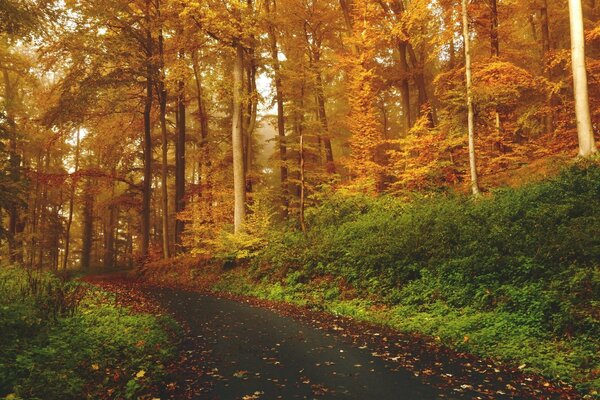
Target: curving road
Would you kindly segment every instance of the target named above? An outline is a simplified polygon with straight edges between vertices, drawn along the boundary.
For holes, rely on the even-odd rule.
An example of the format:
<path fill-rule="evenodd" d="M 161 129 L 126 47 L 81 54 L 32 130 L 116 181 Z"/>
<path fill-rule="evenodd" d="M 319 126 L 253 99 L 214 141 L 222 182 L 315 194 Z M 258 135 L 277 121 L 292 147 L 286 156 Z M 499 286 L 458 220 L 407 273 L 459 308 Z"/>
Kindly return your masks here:
<path fill-rule="evenodd" d="M 169 311 L 187 324 L 194 341 L 187 343 L 187 351 L 192 358 L 195 352 L 202 352 L 200 359 L 207 361 L 199 375 L 204 381 L 203 386 L 209 388 L 207 393 L 197 393 L 192 397 L 229 400 L 238 399 L 300 399 L 423 400 L 440 398 L 434 389 L 419 382 L 412 373 L 404 370 L 395 370 L 383 360 L 373 356 L 368 349 L 355 347 L 336 335 L 332 335 L 289 317 L 284 316 L 267 309 L 252 306 L 240 302 L 207 296 L 197 293 L 154 287 L 148 294 Z"/>

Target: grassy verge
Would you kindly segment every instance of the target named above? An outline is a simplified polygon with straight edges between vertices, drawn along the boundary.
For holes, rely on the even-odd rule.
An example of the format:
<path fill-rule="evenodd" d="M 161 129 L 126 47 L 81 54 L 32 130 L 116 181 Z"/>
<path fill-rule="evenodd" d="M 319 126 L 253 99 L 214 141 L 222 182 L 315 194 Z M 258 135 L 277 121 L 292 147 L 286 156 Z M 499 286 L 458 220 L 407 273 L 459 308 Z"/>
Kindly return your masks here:
<path fill-rule="evenodd" d="M 0 330 L 2 337 L 0 344 L 0 396 L 9 399 L 55 399 L 114 398 L 133 399 L 149 397 L 149 388 L 165 377 L 164 365 L 174 357 L 173 339 L 178 328 L 173 321 L 167 318 L 132 312 L 128 309 L 117 305 L 111 295 L 79 283 L 64 281 L 50 274 L 39 273 L 29 274 L 18 268 L 0 268 Z"/>
<path fill-rule="evenodd" d="M 145 271 L 147 277 L 205 288 L 306 305 L 367 321 L 389 325 L 402 331 L 424 333 L 456 349 L 512 363 L 555 380 L 567 381 L 589 396 L 597 397 L 600 386 L 600 166 L 594 162 L 570 167 L 555 178 L 516 189 L 501 189 L 478 201 L 461 195 L 439 195 L 405 201 L 387 197 L 372 197 L 339 193 L 331 195 L 317 207 L 307 211 L 308 232 L 302 233 L 292 227 L 272 225 L 265 230 L 248 227 L 260 235 L 259 240 L 230 242 L 219 257 L 227 262 L 179 260 L 148 266 Z M 221 267 L 237 257 L 239 266 L 233 269 Z"/>

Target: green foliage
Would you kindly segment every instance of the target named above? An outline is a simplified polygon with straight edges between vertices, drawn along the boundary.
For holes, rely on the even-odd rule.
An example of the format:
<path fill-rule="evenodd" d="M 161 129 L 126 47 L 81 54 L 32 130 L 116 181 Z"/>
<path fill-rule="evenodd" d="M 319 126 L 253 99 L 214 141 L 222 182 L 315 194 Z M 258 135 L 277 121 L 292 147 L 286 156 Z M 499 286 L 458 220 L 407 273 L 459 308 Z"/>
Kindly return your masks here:
<path fill-rule="evenodd" d="M 48 274 L 36 274 L 34 279 L 19 269 L 2 269 L 0 274 L 0 330 L 3 336 L 0 345 L 0 396 L 12 394 L 25 399 L 79 399 L 88 396 L 110 395 L 117 398 L 136 398 L 147 386 L 149 377 L 159 381 L 163 373 L 163 365 L 172 355 L 172 332 L 176 328 L 173 321 L 144 314 L 135 314 L 124 308 L 118 306 L 105 294 L 89 288 L 85 294 L 79 290 L 83 285 L 60 280 Z M 81 293 L 76 307 L 68 308 L 68 312 L 48 312 L 47 304 L 62 304 L 61 296 L 65 293 Z M 142 378 L 135 375 L 140 371 L 144 371 Z"/>
<path fill-rule="evenodd" d="M 476 200 L 460 196 L 442 196 L 420 199 L 407 203 L 387 197 L 335 195 L 307 214 L 308 231 L 304 234 L 290 231 L 272 233 L 267 247 L 260 254 L 250 275 L 262 277 L 258 283 L 248 278 L 244 293 L 279 300 L 317 304 L 331 311 L 390 324 L 400 329 L 427 333 L 455 346 L 484 355 L 514 360 L 549 376 L 570 379 L 584 389 L 594 388 L 593 371 L 600 367 L 600 321 L 598 313 L 600 294 L 600 167 L 592 162 L 571 166 L 554 179 L 516 189 L 498 189 L 492 196 Z M 366 298 L 385 303 L 389 311 L 384 316 L 372 311 Z M 344 299 L 340 282 L 348 282 L 356 291 L 354 299 Z M 324 283 L 318 278 L 333 277 Z"/>

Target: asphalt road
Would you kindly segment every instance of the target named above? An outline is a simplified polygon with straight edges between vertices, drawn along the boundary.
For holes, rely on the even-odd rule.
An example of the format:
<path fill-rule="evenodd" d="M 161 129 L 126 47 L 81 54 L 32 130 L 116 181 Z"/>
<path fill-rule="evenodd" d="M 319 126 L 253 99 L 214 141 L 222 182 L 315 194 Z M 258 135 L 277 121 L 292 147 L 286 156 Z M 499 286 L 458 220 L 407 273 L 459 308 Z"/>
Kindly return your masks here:
<path fill-rule="evenodd" d="M 226 400 L 241 399 L 346 399 L 377 400 L 425 400 L 438 398 L 435 389 L 422 383 L 409 371 L 396 369 L 381 358 L 376 357 L 366 348 L 356 347 L 338 335 L 332 335 L 289 317 L 278 314 L 268 309 L 253 306 L 240 302 L 208 296 L 193 292 L 154 288 L 148 294 L 189 327 L 188 336 L 193 337 L 193 341 L 188 343 L 188 351 L 192 360 L 195 354 L 203 365 L 199 366 L 206 391 L 194 397 Z"/>

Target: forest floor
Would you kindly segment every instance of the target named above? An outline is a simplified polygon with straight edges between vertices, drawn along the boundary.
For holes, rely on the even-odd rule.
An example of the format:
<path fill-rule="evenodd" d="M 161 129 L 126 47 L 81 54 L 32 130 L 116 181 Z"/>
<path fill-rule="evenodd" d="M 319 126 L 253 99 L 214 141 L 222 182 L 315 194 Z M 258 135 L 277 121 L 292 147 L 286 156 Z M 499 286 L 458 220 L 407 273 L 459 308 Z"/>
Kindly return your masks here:
<path fill-rule="evenodd" d="M 157 308 L 174 316 L 184 327 L 185 337 L 181 340 L 179 360 L 170 367 L 171 382 L 163 388 L 155 388 L 159 398 L 186 399 L 382 399 L 577 399 L 582 397 L 572 388 L 558 386 L 541 377 L 525 373 L 518 368 L 499 365 L 492 361 L 453 351 L 424 336 L 401 333 L 391 329 L 289 304 L 239 296 L 202 293 L 174 288 L 151 286 L 119 274 L 85 278 L 90 282 L 116 293 L 122 303 L 154 303 Z"/>

